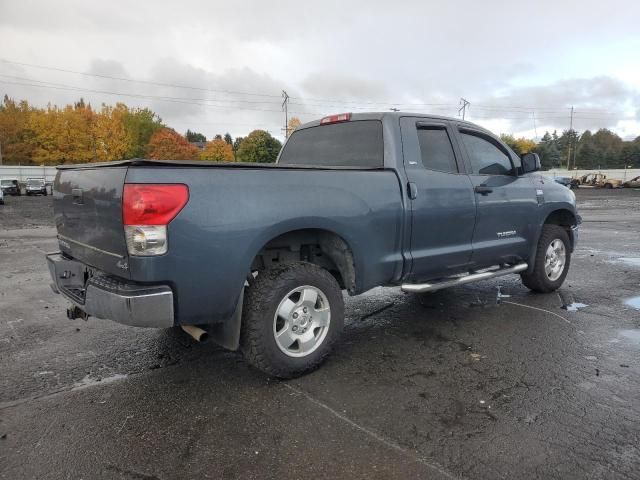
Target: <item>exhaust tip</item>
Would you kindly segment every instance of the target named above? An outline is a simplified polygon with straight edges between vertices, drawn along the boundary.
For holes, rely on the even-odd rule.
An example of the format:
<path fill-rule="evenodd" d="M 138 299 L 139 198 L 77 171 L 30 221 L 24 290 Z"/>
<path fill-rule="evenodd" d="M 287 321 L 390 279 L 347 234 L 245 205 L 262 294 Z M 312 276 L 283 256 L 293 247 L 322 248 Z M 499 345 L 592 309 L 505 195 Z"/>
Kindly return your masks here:
<path fill-rule="evenodd" d="M 203 343 L 207 341 L 209 337 L 208 333 L 203 329 L 193 325 L 182 325 L 181 328 L 195 340 L 200 343 Z"/>

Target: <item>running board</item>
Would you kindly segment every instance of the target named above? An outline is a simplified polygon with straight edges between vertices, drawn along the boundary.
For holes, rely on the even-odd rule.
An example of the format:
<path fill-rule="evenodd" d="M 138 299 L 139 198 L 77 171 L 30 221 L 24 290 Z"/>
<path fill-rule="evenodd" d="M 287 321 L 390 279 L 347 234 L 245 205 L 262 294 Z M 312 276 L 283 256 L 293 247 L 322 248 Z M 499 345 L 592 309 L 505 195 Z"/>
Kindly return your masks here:
<path fill-rule="evenodd" d="M 522 272 L 528 268 L 528 263 L 520 263 L 511 267 L 507 267 L 496 270 L 470 274 L 465 276 L 452 279 L 447 279 L 433 283 L 411 284 L 402 284 L 401 289 L 406 292 L 417 293 L 429 292 L 451 287 L 488 279 L 510 274 Z"/>

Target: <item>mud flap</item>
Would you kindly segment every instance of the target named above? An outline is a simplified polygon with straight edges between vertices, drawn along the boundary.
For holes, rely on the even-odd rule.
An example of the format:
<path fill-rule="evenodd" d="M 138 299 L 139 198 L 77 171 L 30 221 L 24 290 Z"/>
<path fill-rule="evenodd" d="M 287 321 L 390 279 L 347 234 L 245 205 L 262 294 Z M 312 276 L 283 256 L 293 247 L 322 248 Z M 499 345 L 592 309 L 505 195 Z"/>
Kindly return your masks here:
<path fill-rule="evenodd" d="M 239 346 L 240 335 L 242 319 L 243 302 L 245 287 L 243 287 L 240 293 L 233 315 L 225 321 L 211 325 L 207 330 L 210 337 L 214 342 L 227 349 L 233 351 L 238 350 Z"/>

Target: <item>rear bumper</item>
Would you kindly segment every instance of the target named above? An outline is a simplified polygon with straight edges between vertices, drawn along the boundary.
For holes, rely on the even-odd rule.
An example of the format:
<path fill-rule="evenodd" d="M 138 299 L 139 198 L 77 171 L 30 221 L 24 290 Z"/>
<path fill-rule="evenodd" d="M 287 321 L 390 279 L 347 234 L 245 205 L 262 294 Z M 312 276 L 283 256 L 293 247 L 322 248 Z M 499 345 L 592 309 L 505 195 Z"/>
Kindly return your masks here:
<path fill-rule="evenodd" d="M 49 269 L 53 282 L 51 286 L 55 293 L 61 294 L 89 316 L 110 320 L 127 325 L 141 327 L 166 328 L 174 325 L 174 309 L 173 292 L 168 285 L 156 285 L 150 286 L 127 281 L 95 272 L 81 262 L 66 258 L 59 253 L 53 253 L 46 256 Z"/>

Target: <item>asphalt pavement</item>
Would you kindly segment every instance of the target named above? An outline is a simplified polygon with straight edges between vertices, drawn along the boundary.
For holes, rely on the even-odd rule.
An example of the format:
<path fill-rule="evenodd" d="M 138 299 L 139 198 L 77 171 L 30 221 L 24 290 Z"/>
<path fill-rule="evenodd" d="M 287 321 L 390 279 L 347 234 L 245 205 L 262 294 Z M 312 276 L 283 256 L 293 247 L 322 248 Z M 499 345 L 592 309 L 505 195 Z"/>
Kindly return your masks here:
<path fill-rule="evenodd" d="M 327 363 L 314 373 L 292 381 L 271 380 L 247 365 L 239 355 L 209 344 L 198 344 L 181 331 L 135 329 L 96 319 L 69 321 L 65 317 L 66 301 L 51 292 L 44 254 L 56 249 L 50 197 L 8 197 L 0 212 L 0 479 L 221 479 L 379 478 L 478 479 L 514 478 L 567 479 L 640 479 L 640 191 L 578 190 L 577 195 L 584 222 L 567 281 L 559 292 L 542 295 L 530 293 L 515 275 L 424 295 L 404 294 L 395 288 L 379 288 L 359 297 L 347 298 L 344 339 Z"/>

